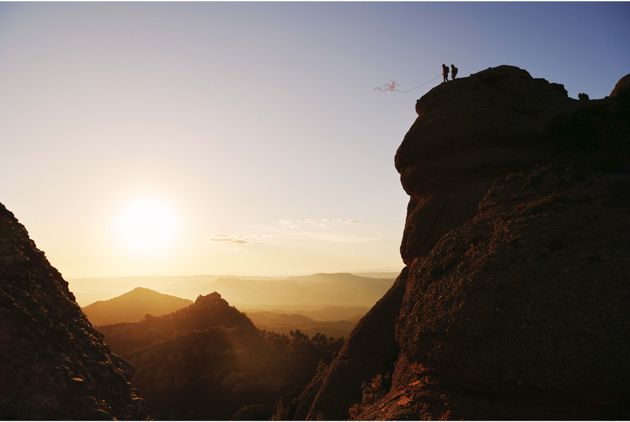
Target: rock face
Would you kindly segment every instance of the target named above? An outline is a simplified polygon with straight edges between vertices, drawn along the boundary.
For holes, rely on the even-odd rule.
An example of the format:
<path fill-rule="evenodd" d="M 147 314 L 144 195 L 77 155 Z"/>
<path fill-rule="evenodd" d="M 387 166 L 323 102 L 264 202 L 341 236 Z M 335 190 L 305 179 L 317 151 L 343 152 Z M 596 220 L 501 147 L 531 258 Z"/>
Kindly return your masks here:
<path fill-rule="evenodd" d="M 437 86 L 417 102 L 418 117 L 397 152 L 395 163 L 410 199 L 401 251 L 406 266 L 387 295 L 359 322 L 328 371 L 309 411 L 309 419 L 626 419 L 630 417 L 630 307 L 630 172 L 630 104 L 622 81 L 608 99 L 583 102 L 569 99 L 563 86 L 532 77 L 516 67 L 502 66 Z"/>
<path fill-rule="evenodd" d="M 48 262 L 43 252 L 38 250 L 25 229 L 5 207 L 0 204 L 0 412 L 3 419 L 147 419 L 143 400 L 138 397 L 129 382 L 132 367 L 112 352 L 103 342 L 103 336 L 93 328 L 81 311 L 61 274 Z"/>
<path fill-rule="evenodd" d="M 622 95 L 630 95 L 630 73 L 619 80 L 613 89 L 610 94 L 611 97 L 614 97 Z"/>

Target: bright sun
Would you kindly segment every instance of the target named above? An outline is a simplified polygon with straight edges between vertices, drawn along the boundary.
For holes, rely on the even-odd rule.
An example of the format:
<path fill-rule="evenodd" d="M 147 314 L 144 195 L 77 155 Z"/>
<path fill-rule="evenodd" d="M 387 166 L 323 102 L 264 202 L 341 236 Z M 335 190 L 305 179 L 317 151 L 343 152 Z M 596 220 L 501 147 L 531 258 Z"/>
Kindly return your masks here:
<path fill-rule="evenodd" d="M 176 233 L 177 223 L 175 216 L 169 208 L 159 201 L 149 200 L 144 200 L 133 203 L 122 212 L 116 222 L 117 229 L 125 246 L 130 250 L 138 254 L 153 255 L 167 248 L 171 243 Z"/>

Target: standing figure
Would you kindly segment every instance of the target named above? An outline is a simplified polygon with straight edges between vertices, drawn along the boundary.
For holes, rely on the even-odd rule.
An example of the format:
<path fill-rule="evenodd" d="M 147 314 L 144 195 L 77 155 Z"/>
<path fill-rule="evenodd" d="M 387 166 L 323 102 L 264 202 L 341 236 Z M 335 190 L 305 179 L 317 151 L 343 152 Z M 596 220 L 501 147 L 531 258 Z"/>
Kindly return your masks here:
<path fill-rule="evenodd" d="M 442 64 L 442 69 L 443 81 L 446 82 L 448 81 L 449 67 L 444 64 Z"/>
<path fill-rule="evenodd" d="M 451 78 L 453 81 L 456 77 L 458 72 L 458 68 L 453 64 L 451 64 Z"/>

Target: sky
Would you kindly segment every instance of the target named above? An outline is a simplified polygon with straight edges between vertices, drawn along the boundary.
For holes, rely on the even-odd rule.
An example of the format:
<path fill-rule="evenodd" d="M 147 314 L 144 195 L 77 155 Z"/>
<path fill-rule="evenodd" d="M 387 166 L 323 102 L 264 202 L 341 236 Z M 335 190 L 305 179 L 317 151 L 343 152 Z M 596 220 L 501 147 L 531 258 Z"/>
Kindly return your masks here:
<path fill-rule="evenodd" d="M 606 96 L 620 77 L 630 72 L 630 3 L 533 3 L 0 3 L 0 201 L 18 217 L 37 244 L 66 278 L 101 276 L 223 274 L 284 275 L 320 272 L 399 271 L 402 267 L 399 250 L 408 198 L 402 189 L 392 161 L 396 150 L 415 118 L 414 101 L 439 81 L 407 93 L 379 92 L 373 88 L 394 79 L 404 90 L 438 77 L 441 63 L 458 65 L 460 78 L 495 65 L 512 64 L 528 70 L 533 76 L 564 84 L 572 98 L 582 91 L 597 99 Z"/>

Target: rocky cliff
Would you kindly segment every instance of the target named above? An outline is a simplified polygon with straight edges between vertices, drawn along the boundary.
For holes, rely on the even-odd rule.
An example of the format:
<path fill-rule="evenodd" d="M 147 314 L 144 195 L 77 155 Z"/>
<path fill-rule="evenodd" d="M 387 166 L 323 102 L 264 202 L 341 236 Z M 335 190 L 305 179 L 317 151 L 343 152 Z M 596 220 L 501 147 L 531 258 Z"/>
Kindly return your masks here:
<path fill-rule="evenodd" d="M 138 397 L 129 382 L 131 367 L 104 344 L 102 335 L 94 329 L 81 311 L 61 274 L 50 265 L 43 252 L 38 250 L 25 229 L 5 207 L 0 204 L 0 418 L 5 419 L 147 419 L 143 400 Z"/>
<path fill-rule="evenodd" d="M 309 419 L 626 419 L 630 417 L 630 309 L 630 166 L 630 95 L 626 75 L 607 99 L 580 102 L 569 98 L 562 85 L 532 78 L 525 70 L 502 65 L 436 87 L 416 102 L 417 118 L 396 153 L 395 164 L 410 200 L 400 252 L 406 265 L 389 292 L 359 322 L 328 371 L 310 407 Z"/>

